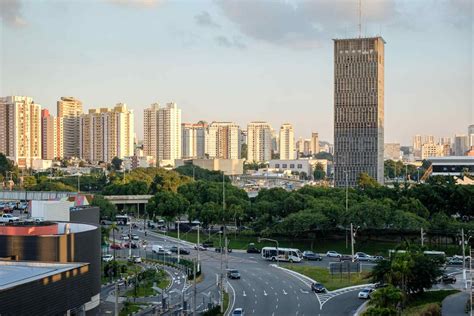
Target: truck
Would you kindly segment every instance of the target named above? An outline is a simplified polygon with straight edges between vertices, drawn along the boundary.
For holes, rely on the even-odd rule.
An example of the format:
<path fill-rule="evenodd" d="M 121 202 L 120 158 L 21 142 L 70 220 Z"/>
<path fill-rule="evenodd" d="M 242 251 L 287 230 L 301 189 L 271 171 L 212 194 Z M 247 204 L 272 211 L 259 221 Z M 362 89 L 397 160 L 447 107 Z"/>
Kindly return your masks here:
<path fill-rule="evenodd" d="M 0 216 L 0 223 L 10 223 L 14 222 L 19 221 L 19 217 L 14 216 L 10 214 L 3 214 L 1 215 Z"/>

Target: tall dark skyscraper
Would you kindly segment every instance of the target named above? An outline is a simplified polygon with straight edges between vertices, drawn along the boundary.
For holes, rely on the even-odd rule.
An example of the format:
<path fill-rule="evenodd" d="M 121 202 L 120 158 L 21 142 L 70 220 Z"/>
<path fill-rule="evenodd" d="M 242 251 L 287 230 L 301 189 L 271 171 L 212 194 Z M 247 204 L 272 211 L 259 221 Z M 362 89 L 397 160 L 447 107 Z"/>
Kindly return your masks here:
<path fill-rule="evenodd" d="M 382 184 L 384 180 L 383 154 L 384 146 L 384 47 L 385 41 L 380 36 L 371 38 L 334 39 L 334 155 L 335 187 L 342 187 L 346 186 L 346 173 L 349 186 L 356 186 L 359 175 L 365 172 Z"/>

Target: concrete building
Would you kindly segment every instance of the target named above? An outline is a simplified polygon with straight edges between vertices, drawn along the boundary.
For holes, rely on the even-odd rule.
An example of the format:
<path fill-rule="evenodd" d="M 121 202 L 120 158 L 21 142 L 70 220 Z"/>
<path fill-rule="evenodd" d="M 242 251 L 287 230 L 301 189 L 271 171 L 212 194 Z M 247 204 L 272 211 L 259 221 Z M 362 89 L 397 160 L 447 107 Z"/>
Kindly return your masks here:
<path fill-rule="evenodd" d="M 208 132 L 208 142 L 207 153 L 209 158 L 230 159 L 240 159 L 240 142 L 239 142 L 241 133 L 237 124 L 230 122 L 213 122 L 209 125 Z"/>
<path fill-rule="evenodd" d="M 327 175 L 328 173 L 328 164 L 329 166 L 328 160 L 324 159 L 273 159 L 275 160 L 270 160 L 269 165 L 269 169 L 272 169 L 278 172 L 282 172 L 290 174 L 296 172 L 300 173 L 303 172 L 310 178 L 313 178 L 313 174 L 316 167 L 318 163 L 322 165 L 324 170 Z"/>
<path fill-rule="evenodd" d="M 431 176 L 441 175 L 444 176 L 462 176 L 466 172 L 471 175 L 474 175 L 474 156 L 452 156 L 450 157 L 437 157 L 428 159 L 432 165 L 432 171 Z"/>
<path fill-rule="evenodd" d="M 271 132 L 271 147 L 272 158 L 273 156 L 274 155 L 279 154 L 279 146 L 280 148 L 279 139 L 279 132 L 275 131 L 272 127 Z"/>
<path fill-rule="evenodd" d="M 95 109 L 90 109 L 88 114 L 83 114 L 80 118 L 80 158 L 93 162 L 109 162 L 115 157 L 122 158 L 128 156 L 133 156 L 134 150 L 133 136 L 134 126 L 134 117 L 133 110 L 129 110 L 125 104 L 119 103 L 112 109 L 105 108 Z"/>
<path fill-rule="evenodd" d="M 150 156 L 139 156 L 133 155 L 135 156 L 125 157 L 123 159 L 123 168 L 126 170 L 132 170 L 138 168 L 142 168 L 155 167 L 156 165 L 156 161 L 154 157 Z"/>
<path fill-rule="evenodd" d="M 176 103 L 172 102 L 163 107 L 162 107 L 157 103 L 152 104 L 150 108 L 144 110 L 144 151 L 146 156 L 152 156 L 156 158 L 157 162 L 160 166 L 169 165 L 174 165 L 174 161 L 181 158 L 182 154 L 182 140 L 181 117 L 181 109 L 179 109 Z"/>
<path fill-rule="evenodd" d="M 467 135 L 461 134 L 463 135 L 455 135 L 454 142 L 454 155 L 457 156 L 464 156 L 469 149 L 469 140 Z"/>
<path fill-rule="evenodd" d="M 61 97 L 59 101 L 57 101 L 57 112 L 58 118 L 62 119 L 63 129 L 63 133 L 60 137 L 63 143 L 63 156 L 66 158 L 79 157 L 80 145 L 80 117 L 83 113 L 83 107 L 81 101 L 72 97 Z"/>
<path fill-rule="evenodd" d="M 290 123 L 285 123 L 280 127 L 279 138 L 279 158 L 283 160 L 291 160 L 295 159 L 295 155 L 294 132 L 293 127 Z"/>
<path fill-rule="evenodd" d="M 423 144 L 434 144 L 435 142 L 435 137 L 432 135 L 427 135 L 425 136 L 424 137 Z"/>
<path fill-rule="evenodd" d="M 243 175 L 243 167 L 244 159 L 184 159 L 180 159 L 175 161 L 175 166 L 177 167 L 190 164 L 212 171 L 222 171 L 226 175 L 230 176 L 237 175 Z"/>
<path fill-rule="evenodd" d="M 346 185 L 346 173 L 349 186 L 355 186 L 360 173 L 366 173 L 382 184 L 384 180 L 384 165 L 383 161 L 384 139 L 384 46 L 385 42 L 382 37 L 367 38 L 341 39 L 334 39 L 334 155 L 335 187 L 342 187 Z"/>
<path fill-rule="evenodd" d="M 396 161 L 401 160 L 402 157 L 400 149 L 400 144 L 398 143 L 388 143 L 384 144 L 384 160 L 392 160 Z"/>
<path fill-rule="evenodd" d="M 261 121 L 256 121 L 254 122 L 250 122 L 247 126 L 248 139 L 247 142 L 247 162 L 265 162 L 271 160 L 272 146 L 272 129 L 269 123 Z"/>
<path fill-rule="evenodd" d="M 312 155 L 315 155 L 319 153 L 320 151 L 319 138 L 319 134 L 315 132 L 312 132 L 311 141 L 311 146 L 310 150 Z"/>
<path fill-rule="evenodd" d="M 422 160 L 426 159 L 430 157 L 443 157 L 444 155 L 444 145 L 442 145 L 431 143 L 424 143 L 422 146 L 422 151 L 421 158 Z"/>
<path fill-rule="evenodd" d="M 5 154 L 8 158 L 12 160 L 21 168 L 30 167 L 33 159 L 41 159 L 42 154 L 41 125 L 41 106 L 35 103 L 31 97 L 23 96 L 8 96 L 0 98 L 0 152 Z"/>
<path fill-rule="evenodd" d="M 64 156 L 63 137 L 63 119 L 59 117 L 53 117 L 46 108 L 41 111 L 42 129 L 42 159 L 52 160 L 56 159 L 60 159 Z"/>
<path fill-rule="evenodd" d="M 197 158 L 206 158 L 207 147 L 208 125 L 206 122 L 201 121 L 196 124 L 186 123 L 182 123 L 182 159 Z"/>
<path fill-rule="evenodd" d="M 474 124 L 473 124 L 469 126 L 468 129 L 469 145 L 470 147 L 474 147 Z"/>
<path fill-rule="evenodd" d="M 421 156 L 421 148 L 423 144 L 422 136 L 420 135 L 415 135 L 413 138 L 413 153 L 416 158 L 420 158 Z"/>

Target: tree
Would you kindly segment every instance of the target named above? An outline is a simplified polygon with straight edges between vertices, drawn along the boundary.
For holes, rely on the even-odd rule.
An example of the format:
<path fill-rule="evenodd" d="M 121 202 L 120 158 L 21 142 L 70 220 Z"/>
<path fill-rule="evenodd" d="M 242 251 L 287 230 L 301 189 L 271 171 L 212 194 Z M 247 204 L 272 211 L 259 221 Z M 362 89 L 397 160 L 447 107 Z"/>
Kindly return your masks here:
<path fill-rule="evenodd" d="M 366 173 L 364 172 L 359 175 L 357 183 L 358 183 L 359 188 L 363 189 L 370 188 L 376 188 L 380 187 L 380 184 L 373 178 Z"/>
<path fill-rule="evenodd" d="M 101 195 L 95 195 L 91 202 L 91 205 L 99 207 L 100 211 L 100 217 L 101 219 L 105 219 L 114 220 L 117 212 L 117 210 L 116 206 L 106 199 Z"/>
<path fill-rule="evenodd" d="M 320 152 L 315 155 L 316 160 L 317 159 L 325 159 L 331 161 L 333 161 L 333 157 L 330 153 L 326 152 Z"/>
<path fill-rule="evenodd" d="M 315 169 L 313 173 L 315 181 L 316 180 L 323 180 L 326 176 L 326 172 L 325 174 L 324 168 L 322 164 L 318 162 L 315 167 Z"/>
<path fill-rule="evenodd" d="M 241 159 L 246 159 L 247 157 L 248 149 L 248 145 L 244 143 L 241 146 Z"/>
<path fill-rule="evenodd" d="M 170 191 L 160 191 L 153 196 L 150 200 L 147 209 L 148 213 L 157 214 L 164 217 L 169 221 L 171 221 L 175 218 L 180 216 L 185 213 L 189 205 L 189 203 L 181 194 Z"/>
<path fill-rule="evenodd" d="M 15 168 L 14 162 L 13 161 L 8 159 L 3 153 L 0 153 L 0 175 L 7 177 L 7 171 L 13 171 Z"/>
<path fill-rule="evenodd" d="M 117 157 L 114 157 L 111 162 L 112 166 L 114 170 L 121 170 L 122 168 L 122 166 L 123 160 Z"/>
<path fill-rule="evenodd" d="M 25 190 L 29 190 L 35 186 L 36 186 L 37 182 L 35 177 L 33 176 L 24 176 L 23 179 L 22 185 Z"/>

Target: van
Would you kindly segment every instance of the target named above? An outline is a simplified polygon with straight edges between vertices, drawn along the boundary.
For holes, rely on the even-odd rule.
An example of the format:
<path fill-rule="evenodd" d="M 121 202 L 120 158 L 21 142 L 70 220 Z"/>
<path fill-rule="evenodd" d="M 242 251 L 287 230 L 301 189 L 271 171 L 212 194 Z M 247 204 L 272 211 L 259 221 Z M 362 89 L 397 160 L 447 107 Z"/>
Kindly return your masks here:
<path fill-rule="evenodd" d="M 160 245 L 152 245 L 152 252 L 155 253 L 164 253 L 164 247 Z"/>

